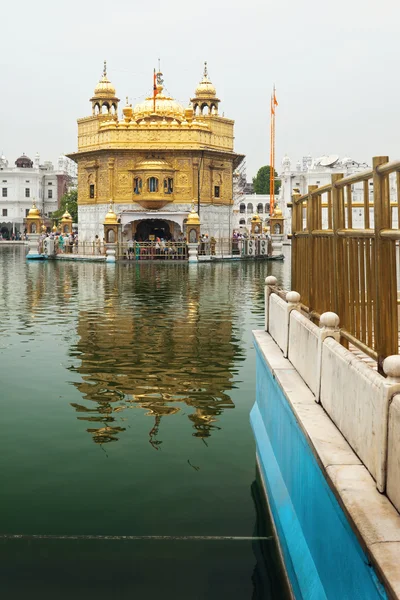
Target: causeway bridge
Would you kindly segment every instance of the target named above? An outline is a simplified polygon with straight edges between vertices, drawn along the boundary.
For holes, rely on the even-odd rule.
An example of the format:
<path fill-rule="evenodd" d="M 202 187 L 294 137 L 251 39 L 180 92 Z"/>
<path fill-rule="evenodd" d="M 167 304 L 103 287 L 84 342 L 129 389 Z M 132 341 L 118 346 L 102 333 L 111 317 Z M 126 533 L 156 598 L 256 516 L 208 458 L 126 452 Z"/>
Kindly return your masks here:
<path fill-rule="evenodd" d="M 267 277 L 265 289 L 265 329 L 254 333 L 257 358 L 257 394 L 251 417 L 257 448 L 257 460 L 279 540 L 282 556 L 294 597 L 298 599 L 364 599 L 400 598 L 400 358 L 399 353 L 400 161 L 389 161 L 389 157 L 374 157 L 372 169 L 347 177 L 335 173 L 330 184 L 320 188 L 311 186 L 306 195 L 294 194 L 292 201 L 292 282 L 290 291 L 282 289 L 275 277 Z M 363 185 L 363 203 L 353 202 L 353 185 Z M 362 216 L 363 228 L 353 226 L 355 210 Z"/>

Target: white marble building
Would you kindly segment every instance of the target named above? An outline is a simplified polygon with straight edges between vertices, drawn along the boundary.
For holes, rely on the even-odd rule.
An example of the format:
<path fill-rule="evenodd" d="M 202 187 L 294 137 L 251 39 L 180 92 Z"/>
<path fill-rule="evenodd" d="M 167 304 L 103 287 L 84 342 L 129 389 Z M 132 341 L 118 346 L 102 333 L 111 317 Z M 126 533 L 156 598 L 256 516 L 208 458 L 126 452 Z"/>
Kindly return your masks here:
<path fill-rule="evenodd" d="M 292 195 L 295 189 L 299 190 L 300 194 L 304 194 L 308 191 L 308 186 L 313 185 L 320 187 L 331 183 L 331 176 L 335 173 L 342 173 L 345 177 L 352 174 L 366 170 L 370 167 L 365 163 L 360 163 L 348 157 L 340 158 L 336 155 L 324 156 L 314 159 L 310 156 L 303 157 L 302 161 L 297 162 L 295 169 L 293 169 L 290 158 L 286 155 L 282 161 L 281 186 L 279 194 L 278 203 L 285 217 L 285 234 L 291 233 L 291 208 L 287 207 L 292 200 Z M 359 203 L 363 202 L 363 183 L 352 185 L 353 199 L 353 203 Z M 363 210 L 356 206 L 353 210 L 353 227 L 363 227 Z M 326 211 L 324 211 L 323 220 L 327 218 Z M 372 182 L 371 184 L 370 200 L 372 197 Z M 327 223 L 323 221 L 323 227 L 327 228 Z"/>
<path fill-rule="evenodd" d="M 74 184 L 74 176 L 70 171 L 69 160 L 64 156 L 60 156 L 56 171 L 51 161 L 46 161 L 41 165 L 39 154 L 36 154 L 33 161 L 24 154 L 16 160 L 12 166 L 3 154 L 0 158 L 0 232 L 6 237 L 16 232 L 24 233 L 24 220 L 34 200 L 44 216 L 51 217 L 52 213 L 58 209 L 60 197 Z"/>
<path fill-rule="evenodd" d="M 270 195 L 258 194 L 242 194 L 236 201 L 233 207 L 233 211 L 232 230 L 243 233 L 250 231 L 251 225 L 251 218 L 254 214 L 258 214 L 262 221 L 269 219 L 270 199 Z"/>

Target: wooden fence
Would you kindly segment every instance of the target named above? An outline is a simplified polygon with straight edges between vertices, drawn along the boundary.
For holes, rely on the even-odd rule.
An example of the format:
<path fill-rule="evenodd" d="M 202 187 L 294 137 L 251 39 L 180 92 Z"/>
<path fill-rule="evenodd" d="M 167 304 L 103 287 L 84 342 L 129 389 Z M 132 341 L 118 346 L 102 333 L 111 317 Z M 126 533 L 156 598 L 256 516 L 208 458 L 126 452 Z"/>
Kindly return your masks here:
<path fill-rule="evenodd" d="M 342 174 L 333 174 L 331 184 L 322 187 L 310 186 L 306 195 L 294 194 L 292 206 L 292 289 L 300 293 L 302 302 L 311 319 L 317 320 L 324 311 L 333 311 L 339 315 L 343 345 L 351 343 L 376 360 L 381 373 L 384 357 L 398 353 L 398 293 L 396 261 L 398 253 L 400 206 L 400 161 L 389 162 L 388 157 L 374 157 L 372 169 L 344 178 Z M 363 202 L 356 205 L 353 200 L 353 186 L 363 186 Z M 363 228 L 353 226 L 354 208 L 363 213 Z M 391 187 L 394 192 L 391 199 Z"/>

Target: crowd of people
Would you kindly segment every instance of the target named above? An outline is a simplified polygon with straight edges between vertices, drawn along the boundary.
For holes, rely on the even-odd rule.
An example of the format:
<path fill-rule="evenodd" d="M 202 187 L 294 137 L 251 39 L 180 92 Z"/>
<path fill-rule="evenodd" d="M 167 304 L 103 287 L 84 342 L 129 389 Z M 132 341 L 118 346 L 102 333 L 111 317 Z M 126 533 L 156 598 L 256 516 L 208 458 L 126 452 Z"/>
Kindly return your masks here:
<path fill-rule="evenodd" d="M 54 240 L 54 250 L 56 254 L 73 253 L 78 253 L 78 236 L 77 232 L 68 233 L 56 232 L 45 232 L 40 235 L 38 241 L 38 253 L 40 254 L 44 253 L 44 243 L 46 239 L 50 240 Z"/>

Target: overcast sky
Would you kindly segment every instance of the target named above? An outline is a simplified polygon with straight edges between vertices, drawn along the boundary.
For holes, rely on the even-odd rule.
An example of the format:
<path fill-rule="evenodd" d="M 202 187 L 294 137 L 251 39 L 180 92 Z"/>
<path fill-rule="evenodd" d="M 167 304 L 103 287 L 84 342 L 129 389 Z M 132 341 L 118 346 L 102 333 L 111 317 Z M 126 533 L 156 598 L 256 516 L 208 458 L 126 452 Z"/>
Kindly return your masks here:
<path fill-rule="evenodd" d="M 373 154 L 400 158 L 399 127 L 400 85 L 400 2 L 395 0 L 305 0 L 301 1 L 287 0 L 220 0 L 197 2 L 177 0 L 121 0 L 113 2 L 74 0 L 67 2 L 20 0 L 1 4 L 0 100 L 0 148 L 12 163 L 23 151 L 32 157 L 38 150 L 42 160 L 57 160 L 58 154 L 75 151 L 77 143 L 76 118 L 91 114 L 89 99 L 102 73 L 103 60 L 107 59 L 109 76 L 123 105 L 126 94 L 133 103 L 152 91 L 152 70 L 160 56 L 166 88 L 177 99 L 186 104 L 201 77 L 204 59 L 208 61 L 210 77 L 217 90 L 225 116 L 235 119 L 236 151 L 246 154 L 248 180 L 262 164 L 269 163 L 269 97 L 274 81 L 277 89 L 277 164 L 286 152 L 294 163 L 304 155 L 339 154 L 370 163 Z"/>

